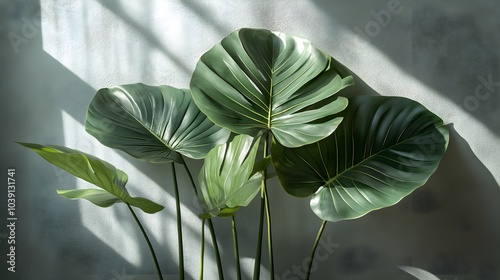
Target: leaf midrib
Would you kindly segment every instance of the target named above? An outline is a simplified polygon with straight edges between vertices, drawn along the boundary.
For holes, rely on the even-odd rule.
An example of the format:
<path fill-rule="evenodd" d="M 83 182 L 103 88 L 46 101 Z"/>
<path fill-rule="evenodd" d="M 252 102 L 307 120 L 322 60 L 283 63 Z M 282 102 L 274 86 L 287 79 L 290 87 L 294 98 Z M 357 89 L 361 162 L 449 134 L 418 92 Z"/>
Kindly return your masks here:
<path fill-rule="evenodd" d="M 272 52 L 272 57 L 270 71 L 271 71 L 269 87 L 269 99 L 268 108 L 267 125 L 267 129 L 270 130 L 271 128 L 272 107 L 273 100 L 273 96 L 274 92 L 273 93 L 274 86 L 273 79 L 274 81 L 275 67 L 275 43 L 273 39 Z M 272 35 L 276 36 L 275 34 Z"/>

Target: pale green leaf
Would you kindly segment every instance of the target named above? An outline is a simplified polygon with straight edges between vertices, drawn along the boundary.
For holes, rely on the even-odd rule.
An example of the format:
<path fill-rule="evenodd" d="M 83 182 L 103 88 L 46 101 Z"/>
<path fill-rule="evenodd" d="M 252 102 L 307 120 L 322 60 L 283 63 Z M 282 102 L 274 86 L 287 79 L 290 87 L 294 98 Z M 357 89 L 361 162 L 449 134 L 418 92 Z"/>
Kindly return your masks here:
<path fill-rule="evenodd" d="M 260 161 L 257 168 L 255 164 L 260 138 L 255 140 L 253 137 L 245 135 L 237 135 L 231 142 L 217 146 L 208 153 L 199 176 L 200 189 L 198 200 L 204 212 L 200 217 L 213 216 L 223 216 L 232 215 L 240 207 L 247 206 L 251 201 L 259 192 L 262 181 L 262 176 L 263 170 L 258 170 L 269 164 L 268 160 Z"/>
<path fill-rule="evenodd" d="M 58 194 L 68 199 L 85 199 L 100 207 L 108 207 L 116 203 L 122 201 L 118 197 L 104 190 L 94 189 L 75 189 L 71 190 L 57 190 Z"/>
<path fill-rule="evenodd" d="M 48 162 L 68 172 L 73 175 L 99 187 L 103 190 L 96 189 L 58 190 L 58 193 L 64 197 L 71 199 L 83 198 L 101 207 L 108 207 L 117 202 L 121 201 L 137 207 L 147 213 L 154 213 L 162 210 L 164 207 L 144 198 L 131 197 L 125 188 L 128 178 L 126 174 L 109 163 L 91 155 L 69 148 L 55 145 L 47 146 L 31 143 L 19 143 L 19 144 L 32 150 L 38 154 Z"/>

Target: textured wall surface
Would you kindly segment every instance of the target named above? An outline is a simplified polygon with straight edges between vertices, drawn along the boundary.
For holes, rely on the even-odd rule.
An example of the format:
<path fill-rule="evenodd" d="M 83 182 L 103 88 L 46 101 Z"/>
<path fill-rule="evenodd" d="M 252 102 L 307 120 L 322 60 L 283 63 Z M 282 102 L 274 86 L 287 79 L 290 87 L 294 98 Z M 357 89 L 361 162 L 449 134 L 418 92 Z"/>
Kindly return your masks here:
<path fill-rule="evenodd" d="M 55 193 L 56 189 L 83 187 L 87 185 L 52 167 L 34 154 L 13 143 L 19 141 L 64 145 L 95 154 L 128 173 L 130 193 L 155 199 L 168 208 L 155 216 L 139 214 L 152 238 L 164 272 L 176 279 L 177 254 L 174 201 L 168 166 L 147 164 L 101 145 L 84 131 L 83 124 L 88 104 L 99 88 L 126 83 L 167 84 L 178 87 L 188 87 L 190 77 L 199 56 L 232 31 L 244 27 L 266 28 L 308 38 L 317 47 L 340 61 L 355 74 L 357 85 L 346 90 L 353 94 L 376 94 L 408 97 L 418 101 L 449 123 L 451 130 L 449 149 L 437 171 L 426 184 L 395 206 L 374 212 L 356 220 L 328 224 L 323 236 L 322 259 L 315 268 L 312 279 L 416 279 L 397 267 L 408 266 L 423 269 L 442 279 L 500 279 L 500 38 L 500 6 L 497 1 L 324 0 L 270 1 L 187 1 L 63 0 L 17 1 L 1 0 L 0 4 L 1 122 L 1 173 L 5 181 L 7 168 L 15 168 L 17 181 L 16 273 L 7 272 L 6 186 L 0 186 L 0 279 L 102 279 L 109 280 L 156 279 L 151 258 L 141 234 L 122 204 L 104 210 L 85 202 L 64 200 Z M 309 210 L 308 200 L 288 197 L 274 179 L 269 195 L 272 208 L 276 279 L 303 279 L 303 266 L 321 221 Z M 185 240 L 185 256 L 188 279 L 198 279 L 200 227 L 197 207 L 189 188 L 183 188 L 181 194 Z M 244 279 L 251 279 L 258 221 L 258 200 L 237 214 Z M 227 278 L 232 280 L 235 270 L 232 254 L 230 220 L 220 219 L 215 222 Z M 217 273 L 209 239 L 207 239 L 205 279 L 216 279 Z M 263 257 L 262 279 L 268 279 L 268 261 Z M 194 169 L 199 168 L 199 162 L 188 162 Z M 181 179 L 186 182 L 187 176 L 182 172 Z"/>

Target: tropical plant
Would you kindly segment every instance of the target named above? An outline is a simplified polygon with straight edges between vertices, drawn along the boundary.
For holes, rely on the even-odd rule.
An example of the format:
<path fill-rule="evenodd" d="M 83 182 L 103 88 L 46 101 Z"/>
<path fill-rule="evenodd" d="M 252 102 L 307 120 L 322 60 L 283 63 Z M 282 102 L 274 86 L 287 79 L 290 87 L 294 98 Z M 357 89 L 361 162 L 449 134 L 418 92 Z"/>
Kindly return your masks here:
<path fill-rule="evenodd" d="M 270 202 L 267 193 L 267 181 L 271 176 L 268 165 L 273 164 L 281 186 L 288 194 L 298 197 L 310 197 L 311 210 L 323 221 L 311 251 L 307 280 L 319 240 L 327 222 L 358 218 L 372 211 L 393 205 L 425 183 L 437 167 L 447 147 L 448 132 L 441 119 L 416 102 L 406 98 L 375 96 L 343 97 L 335 94 L 355 82 L 349 71 L 331 57 L 312 46 L 308 40 L 262 29 L 241 29 L 233 32 L 201 56 L 192 76 L 189 89 L 178 89 L 168 86 L 150 86 L 142 84 L 130 84 L 99 90 L 90 104 L 85 124 L 86 130 L 103 144 L 123 151 L 138 159 L 154 163 L 170 163 L 176 201 L 180 279 L 184 278 L 183 254 L 180 205 L 175 163 L 183 165 L 188 174 L 201 208 L 202 240 L 200 278 L 203 278 L 204 226 L 206 220 L 211 233 L 220 279 L 224 278 L 212 218 L 231 216 L 237 279 L 241 279 L 235 216 L 239 208 L 247 206 L 260 192 L 260 214 L 253 279 L 259 279 L 264 222 L 267 222 L 267 249 L 269 257 L 270 278 L 274 280 L 274 270 Z M 163 279 L 154 251 L 144 230 L 130 206 L 138 207 L 148 213 L 158 212 L 163 207 L 145 199 L 131 197 L 125 189 L 126 175 L 109 164 L 92 156 L 66 148 L 23 143 L 49 162 L 103 189 L 59 191 L 60 195 L 71 199 L 82 198 L 104 208 L 118 202 L 126 203 L 144 234 L 153 255 L 159 278 Z M 205 160 L 196 183 L 183 157 Z"/>

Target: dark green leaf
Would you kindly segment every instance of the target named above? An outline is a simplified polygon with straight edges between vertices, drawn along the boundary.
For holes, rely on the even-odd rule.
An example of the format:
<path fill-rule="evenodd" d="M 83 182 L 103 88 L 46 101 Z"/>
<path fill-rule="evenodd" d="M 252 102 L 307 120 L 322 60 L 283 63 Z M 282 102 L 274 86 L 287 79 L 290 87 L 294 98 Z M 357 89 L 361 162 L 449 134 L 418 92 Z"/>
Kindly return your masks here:
<path fill-rule="evenodd" d="M 251 175 L 252 175 L 258 172 L 265 171 L 272 161 L 271 156 L 266 156 L 268 157 L 263 158 L 260 160 L 256 162 L 255 162 L 253 170 L 251 173 Z M 270 177 L 265 177 L 268 178 Z"/>
<path fill-rule="evenodd" d="M 289 147 L 296 147 L 315 142 L 331 134 L 342 120 L 334 115 L 347 107 L 348 100 L 342 97 L 332 98 L 335 93 L 347 86 L 353 84 L 353 78 L 344 67 L 327 55 L 312 46 L 310 42 L 304 39 L 262 29 L 241 29 L 230 34 L 202 56 L 195 69 L 190 85 L 194 100 L 200 109 L 215 123 L 239 134 L 247 134 L 255 137 L 264 131 L 270 130 L 281 145 Z"/>
<path fill-rule="evenodd" d="M 192 100 L 189 90 L 175 88 L 168 86 L 150 86 L 138 83 L 102 89 L 97 92 L 88 109 L 85 127 L 87 131 L 105 145 L 114 148 L 122 150 L 139 159 L 151 162 L 160 163 L 173 161 L 182 163 L 181 155 L 196 159 L 203 158 L 215 145 L 227 142 L 230 133 L 211 122 L 197 107 Z"/>
<path fill-rule="evenodd" d="M 304 197 L 312 195 L 311 208 L 321 219 L 332 221 L 358 218 L 371 211 L 393 205 L 417 188 L 424 184 L 437 167 L 447 147 L 448 141 L 448 131 L 441 119 L 416 102 L 405 98 L 397 97 L 363 96 L 350 99 L 349 107 L 344 111 L 344 120 L 334 133 L 320 142 L 295 149 L 289 149 L 275 142 L 272 148 L 272 157 L 280 181 L 285 191 L 294 196 Z"/>

